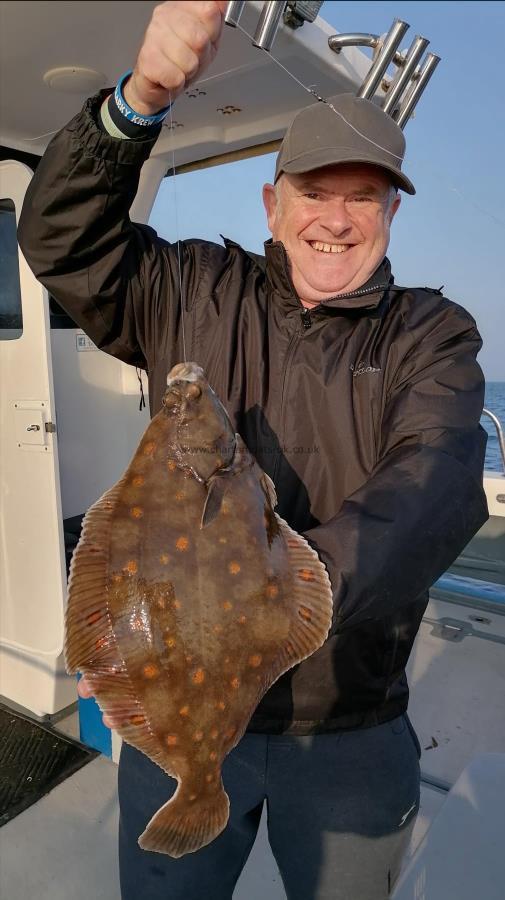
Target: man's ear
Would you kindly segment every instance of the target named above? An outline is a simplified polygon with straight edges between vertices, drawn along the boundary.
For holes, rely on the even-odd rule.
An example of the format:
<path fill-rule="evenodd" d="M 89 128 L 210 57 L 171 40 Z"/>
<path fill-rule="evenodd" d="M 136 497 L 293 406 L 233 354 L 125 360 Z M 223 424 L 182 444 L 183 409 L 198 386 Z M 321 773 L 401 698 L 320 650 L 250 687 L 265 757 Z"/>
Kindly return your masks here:
<path fill-rule="evenodd" d="M 395 215 L 399 208 L 401 203 L 401 195 L 399 191 L 396 196 L 391 205 L 389 212 L 389 223 L 391 224 Z"/>
<path fill-rule="evenodd" d="M 273 234 L 277 212 L 277 201 L 276 190 L 274 185 L 266 183 L 263 187 L 263 201 L 267 216 L 267 221 L 269 230 Z"/>

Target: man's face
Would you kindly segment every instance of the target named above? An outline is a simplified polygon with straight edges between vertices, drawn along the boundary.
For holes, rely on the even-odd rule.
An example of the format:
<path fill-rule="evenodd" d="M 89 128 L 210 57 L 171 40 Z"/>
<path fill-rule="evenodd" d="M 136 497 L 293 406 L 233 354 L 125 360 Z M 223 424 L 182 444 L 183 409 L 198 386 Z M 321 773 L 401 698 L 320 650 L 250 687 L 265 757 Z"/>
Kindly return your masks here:
<path fill-rule="evenodd" d="M 313 306 L 328 298 L 360 288 L 370 277 L 384 257 L 389 243 L 390 225 L 400 203 L 400 197 L 394 193 L 386 173 L 376 166 L 361 164 L 341 164 L 326 167 L 301 175 L 282 175 L 275 189 L 273 185 L 264 185 L 263 194 L 269 228 L 275 241 L 282 241 L 287 252 L 293 284 L 304 305 Z"/>

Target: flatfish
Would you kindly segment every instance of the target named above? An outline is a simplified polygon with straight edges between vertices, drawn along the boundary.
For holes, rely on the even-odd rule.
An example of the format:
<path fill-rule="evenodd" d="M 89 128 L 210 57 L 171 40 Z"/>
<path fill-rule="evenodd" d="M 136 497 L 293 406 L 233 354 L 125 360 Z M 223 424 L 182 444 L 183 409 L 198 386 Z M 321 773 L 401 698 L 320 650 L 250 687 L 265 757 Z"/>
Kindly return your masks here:
<path fill-rule="evenodd" d="M 241 738 L 260 699 L 280 675 L 318 649 L 327 637 L 332 615 L 332 596 L 328 575 L 314 550 L 275 513 L 275 487 L 235 432 L 225 410 L 197 363 L 175 365 L 168 377 L 162 410 L 152 419 L 124 476 L 88 510 L 70 569 L 65 648 L 67 672 L 86 674 L 102 711 L 113 721 L 120 735 L 178 781 L 175 795 L 154 814 L 138 841 L 142 848 L 179 857 L 207 845 L 227 826 L 230 804 L 220 776 L 223 760 Z"/>

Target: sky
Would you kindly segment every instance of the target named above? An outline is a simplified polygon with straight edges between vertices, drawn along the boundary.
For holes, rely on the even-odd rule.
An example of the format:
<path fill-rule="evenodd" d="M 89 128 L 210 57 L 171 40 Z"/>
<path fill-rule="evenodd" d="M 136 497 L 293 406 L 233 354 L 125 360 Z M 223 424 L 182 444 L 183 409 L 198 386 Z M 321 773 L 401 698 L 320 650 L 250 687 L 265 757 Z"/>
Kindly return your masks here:
<path fill-rule="evenodd" d="M 465 307 L 476 319 L 484 344 L 479 359 L 488 381 L 505 381 L 505 105 L 503 97 L 503 35 L 505 31 L 505 2 L 345 2 L 326 0 L 319 14 L 339 32 L 386 32 L 396 17 L 411 24 L 401 47 L 409 46 L 416 33 L 430 39 L 429 50 L 443 58 L 417 106 L 416 113 L 404 129 L 407 151 L 403 169 L 417 188 L 415 197 L 403 194 L 401 207 L 393 224 L 388 253 L 398 285 L 444 287 L 444 295 Z M 269 236 L 260 194 L 263 182 L 271 181 L 276 157 L 272 154 L 177 177 L 177 223 L 174 219 L 172 178 L 164 180 L 149 221 L 159 234 L 169 239 L 196 237 L 219 241 L 222 233 L 253 251 L 262 253 L 263 243 Z"/>

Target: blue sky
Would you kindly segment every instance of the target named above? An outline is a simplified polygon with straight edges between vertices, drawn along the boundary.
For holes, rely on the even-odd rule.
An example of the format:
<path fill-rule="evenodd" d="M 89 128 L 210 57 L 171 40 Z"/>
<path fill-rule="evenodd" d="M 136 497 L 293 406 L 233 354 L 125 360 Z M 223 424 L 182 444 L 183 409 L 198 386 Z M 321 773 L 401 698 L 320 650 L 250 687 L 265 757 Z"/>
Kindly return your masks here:
<path fill-rule="evenodd" d="M 416 116 L 406 125 L 407 154 L 403 168 L 417 187 L 416 197 L 405 195 L 394 224 L 388 253 L 398 284 L 444 286 L 444 294 L 467 308 L 476 319 L 485 344 L 479 358 L 488 380 L 505 380 L 505 105 L 503 99 L 502 41 L 505 30 L 505 3 L 501 2 L 334 2 L 326 0 L 320 14 L 338 31 L 387 32 L 395 16 L 411 24 L 402 46 L 408 46 L 416 33 L 431 39 L 430 50 L 443 58 L 417 107 Z M 261 199 L 261 185 L 272 178 L 274 155 L 269 155 L 181 176 L 177 180 L 178 230 L 174 223 L 171 179 L 164 180 L 149 222 L 164 238 L 200 237 L 219 241 L 220 232 L 259 253 L 268 234 Z"/>

